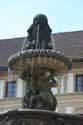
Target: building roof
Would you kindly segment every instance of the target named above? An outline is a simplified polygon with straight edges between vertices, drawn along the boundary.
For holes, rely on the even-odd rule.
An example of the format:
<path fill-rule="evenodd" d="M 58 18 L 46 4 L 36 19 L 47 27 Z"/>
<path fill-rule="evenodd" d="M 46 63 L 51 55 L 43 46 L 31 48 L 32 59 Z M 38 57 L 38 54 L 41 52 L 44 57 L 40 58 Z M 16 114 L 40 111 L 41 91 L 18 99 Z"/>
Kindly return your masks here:
<path fill-rule="evenodd" d="M 73 59 L 82 58 L 83 56 L 83 31 L 76 31 L 74 32 L 68 32 L 53 34 L 52 36 L 55 47 L 56 50 L 61 52 L 65 54 L 65 56 L 70 57 L 68 58 Z M 0 40 L 0 67 L 7 67 L 7 63 L 8 59 L 11 55 L 20 51 L 21 51 L 22 46 L 24 41 L 24 37 L 20 37 L 22 38 L 18 38 L 6 39 Z"/>
<path fill-rule="evenodd" d="M 12 39 L 6 39 L 0 40 L 0 67 L 7 67 L 7 62 L 9 57 L 13 54 L 20 51 L 21 49 L 21 47 L 23 43 L 24 38 L 14 38 Z"/>
<path fill-rule="evenodd" d="M 65 55 L 66 56 L 67 56 L 72 59 L 75 58 L 82 58 L 83 56 L 83 31 L 76 31 L 74 32 L 67 32 L 55 34 L 53 36 L 55 43 L 55 49 L 58 51 L 60 51 L 64 53 Z"/>

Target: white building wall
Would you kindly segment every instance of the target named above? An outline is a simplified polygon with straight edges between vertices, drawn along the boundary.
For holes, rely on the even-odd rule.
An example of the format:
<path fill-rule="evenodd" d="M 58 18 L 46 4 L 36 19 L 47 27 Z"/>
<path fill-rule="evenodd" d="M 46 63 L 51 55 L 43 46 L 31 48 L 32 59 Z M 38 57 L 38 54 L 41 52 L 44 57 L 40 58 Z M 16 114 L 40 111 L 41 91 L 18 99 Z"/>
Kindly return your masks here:
<path fill-rule="evenodd" d="M 65 113 L 68 114 L 72 114 L 74 109 L 72 108 L 74 107 L 69 107 L 69 106 L 65 108 Z"/>
<path fill-rule="evenodd" d="M 62 76 L 61 81 L 61 93 L 64 93 L 64 78 Z"/>
<path fill-rule="evenodd" d="M 73 73 L 68 73 L 67 76 L 67 93 L 72 93 L 74 88 L 73 77 L 74 77 Z"/>
<path fill-rule="evenodd" d="M 19 78 L 18 77 L 17 84 L 17 97 L 23 97 L 23 81 Z"/>
<path fill-rule="evenodd" d="M 52 94 L 57 94 L 58 92 L 57 86 L 56 88 L 54 87 L 50 90 L 54 93 Z"/>
<path fill-rule="evenodd" d="M 55 112 L 58 112 L 58 108 L 56 108 Z"/>
<path fill-rule="evenodd" d="M 4 80 L 0 80 L 0 99 L 4 98 L 4 94 L 5 82 Z"/>

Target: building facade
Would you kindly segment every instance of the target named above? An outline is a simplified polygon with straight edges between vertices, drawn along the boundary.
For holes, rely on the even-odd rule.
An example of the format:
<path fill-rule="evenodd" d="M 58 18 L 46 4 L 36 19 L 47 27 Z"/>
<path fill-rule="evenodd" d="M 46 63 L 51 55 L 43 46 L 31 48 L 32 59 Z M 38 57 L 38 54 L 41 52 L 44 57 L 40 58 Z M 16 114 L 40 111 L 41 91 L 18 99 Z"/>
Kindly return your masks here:
<path fill-rule="evenodd" d="M 58 101 L 56 112 L 63 113 L 82 114 L 83 114 L 83 31 L 77 31 L 75 32 L 71 32 L 54 34 L 52 35 L 54 44 L 55 46 L 54 48 L 58 51 L 62 52 L 65 56 L 69 57 L 72 63 L 72 67 L 71 70 L 65 73 L 61 76 L 59 76 L 57 77 L 58 81 L 58 85 L 56 88 L 52 88 L 52 90 L 57 99 L 57 103 Z M 6 110 L 22 108 L 22 99 L 25 93 L 25 82 L 20 79 L 15 73 L 11 72 L 10 71 L 7 64 L 8 59 L 11 55 L 20 51 L 21 51 L 22 46 L 23 44 L 24 38 L 16 38 L 12 39 L 6 39 L 0 40 L 0 111 L 6 111 Z"/>

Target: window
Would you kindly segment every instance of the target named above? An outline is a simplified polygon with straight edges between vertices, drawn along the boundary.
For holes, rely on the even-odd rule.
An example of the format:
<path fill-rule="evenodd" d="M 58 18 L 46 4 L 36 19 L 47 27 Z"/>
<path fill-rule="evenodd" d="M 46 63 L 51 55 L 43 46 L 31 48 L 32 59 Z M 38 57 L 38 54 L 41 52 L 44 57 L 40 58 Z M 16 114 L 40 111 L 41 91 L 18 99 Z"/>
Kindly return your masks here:
<path fill-rule="evenodd" d="M 16 81 L 9 81 L 11 82 L 7 82 L 6 85 L 6 97 L 15 97 L 16 95 Z"/>
<path fill-rule="evenodd" d="M 79 92 L 83 91 L 83 75 L 76 75 L 76 88 L 75 88 L 77 92 Z"/>

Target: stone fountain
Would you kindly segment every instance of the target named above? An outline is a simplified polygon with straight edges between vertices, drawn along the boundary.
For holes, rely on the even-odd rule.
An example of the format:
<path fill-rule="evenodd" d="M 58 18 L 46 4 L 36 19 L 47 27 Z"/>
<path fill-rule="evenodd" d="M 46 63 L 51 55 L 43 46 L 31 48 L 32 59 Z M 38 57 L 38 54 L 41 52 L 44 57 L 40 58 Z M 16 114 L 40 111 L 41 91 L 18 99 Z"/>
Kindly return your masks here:
<path fill-rule="evenodd" d="M 22 51 L 11 56 L 8 61 L 9 66 L 13 72 L 14 71 L 18 76 L 19 74 L 20 78 L 26 82 L 26 90 L 25 95 L 23 101 L 23 108 L 36 109 L 40 109 L 44 110 L 55 111 L 57 103 L 56 99 L 53 95 L 51 91 L 52 86 L 56 86 L 57 82 L 55 78 L 54 77 L 63 73 L 70 68 L 71 63 L 70 62 L 68 58 L 67 58 L 59 52 L 59 53 L 54 50 L 52 45 L 51 36 L 51 30 L 49 25 L 48 24 L 48 20 L 46 16 L 42 14 L 39 14 L 33 18 L 33 23 L 28 30 L 28 36 L 26 40 L 27 41 L 23 48 L 22 47 Z"/>
<path fill-rule="evenodd" d="M 55 77 L 56 77 L 68 71 L 71 67 L 71 63 L 69 60 L 69 59 L 59 52 L 56 51 L 53 46 L 51 38 L 51 33 L 52 31 L 48 23 L 48 20 L 46 16 L 42 14 L 39 14 L 34 17 L 32 25 L 30 27 L 27 32 L 28 32 L 28 35 L 24 43 L 21 51 L 11 56 L 8 61 L 8 64 L 10 68 L 15 74 L 19 75 L 20 78 L 25 81 L 26 85 L 25 91 L 25 95 L 22 102 L 23 106 L 23 109 L 13 110 L 1 115 L 1 117 L 3 120 L 5 116 L 5 124 L 9 123 L 12 125 L 14 124 L 19 125 L 19 124 L 24 125 L 61 125 L 65 124 L 68 125 L 78 125 L 78 123 L 82 124 L 79 121 L 79 119 L 83 121 L 82 118 L 78 118 L 78 117 L 79 116 L 67 115 L 62 115 L 54 112 L 56 108 L 57 104 L 57 102 L 56 98 L 53 94 L 51 90 L 52 87 L 56 87 L 57 85 L 57 81 Z M 76 118 L 78 122 L 76 122 L 74 124 L 74 121 Z M 73 122 L 73 124 L 72 124 L 72 120 Z"/>

